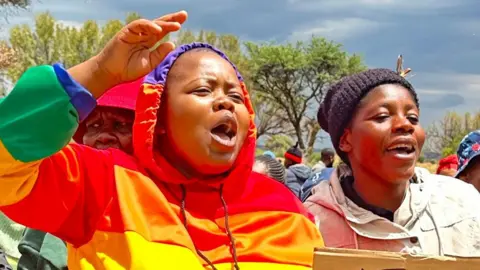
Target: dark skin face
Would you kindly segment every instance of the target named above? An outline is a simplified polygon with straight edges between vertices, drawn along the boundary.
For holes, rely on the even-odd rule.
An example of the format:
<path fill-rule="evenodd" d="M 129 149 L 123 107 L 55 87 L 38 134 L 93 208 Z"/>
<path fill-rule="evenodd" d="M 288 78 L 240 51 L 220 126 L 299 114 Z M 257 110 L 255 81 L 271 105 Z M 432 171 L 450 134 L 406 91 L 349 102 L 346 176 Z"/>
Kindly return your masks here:
<path fill-rule="evenodd" d="M 402 86 L 388 84 L 379 86 L 368 93 L 361 102 L 349 126 L 342 137 L 340 143 L 340 147 L 348 156 L 355 178 L 354 187 L 367 202 L 387 209 L 394 210 L 401 204 L 408 181 L 414 174 L 414 169 L 425 140 L 425 133 L 419 122 L 419 111 L 409 91 Z"/>
<path fill-rule="evenodd" d="M 480 193 L 480 158 L 478 157 L 477 157 L 470 161 L 470 162 L 468 166 L 462 172 L 459 177 L 462 180 L 473 185 Z"/>
<path fill-rule="evenodd" d="M 297 163 L 287 158 L 284 160 L 284 166 L 287 168 L 296 164 Z"/>
<path fill-rule="evenodd" d="M 454 169 L 443 169 L 445 170 L 441 170 L 439 173 L 439 175 L 449 176 L 451 177 L 455 177 L 456 173 L 456 170 Z"/>
<path fill-rule="evenodd" d="M 132 139 L 132 130 L 134 118 L 134 112 L 127 110 L 117 108 L 101 107 L 97 107 L 85 121 L 86 131 L 83 137 L 83 143 L 91 147 L 102 150 L 110 148 L 117 148 L 129 154 L 133 154 Z"/>
<path fill-rule="evenodd" d="M 158 123 L 156 127 L 161 151 L 168 161 L 173 164 L 188 177 L 209 177 L 225 173 L 231 169 L 242 147 L 247 135 L 250 117 L 246 107 L 243 92 L 235 71 L 231 64 L 215 53 L 210 51 L 190 51 L 179 57 L 171 69 L 167 78 L 165 95 L 162 99 Z M 233 137 L 225 138 L 224 134 L 219 136 L 226 140 L 219 139 L 215 130 L 218 125 L 223 126 L 229 126 L 236 130 Z"/>
<path fill-rule="evenodd" d="M 325 165 L 327 167 L 332 167 L 334 160 L 334 155 L 332 155 L 328 153 L 322 153 L 321 156 L 321 160 Z"/>

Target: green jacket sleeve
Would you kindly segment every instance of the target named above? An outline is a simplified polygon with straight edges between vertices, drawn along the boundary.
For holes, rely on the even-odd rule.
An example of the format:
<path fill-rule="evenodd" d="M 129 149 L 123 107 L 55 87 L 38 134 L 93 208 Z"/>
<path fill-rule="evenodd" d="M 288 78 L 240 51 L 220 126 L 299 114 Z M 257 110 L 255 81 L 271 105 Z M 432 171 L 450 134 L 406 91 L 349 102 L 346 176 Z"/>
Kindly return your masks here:
<path fill-rule="evenodd" d="M 50 234 L 31 229 L 27 229 L 23 238 L 19 245 L 18 249 L 22 255 L 18 263 L 18 270 L 30 270 L 34 269 L 53 270 L 63 270 L 68 269 L 67 264 L 67 252 L 65 243 L 61 240 Z"/>

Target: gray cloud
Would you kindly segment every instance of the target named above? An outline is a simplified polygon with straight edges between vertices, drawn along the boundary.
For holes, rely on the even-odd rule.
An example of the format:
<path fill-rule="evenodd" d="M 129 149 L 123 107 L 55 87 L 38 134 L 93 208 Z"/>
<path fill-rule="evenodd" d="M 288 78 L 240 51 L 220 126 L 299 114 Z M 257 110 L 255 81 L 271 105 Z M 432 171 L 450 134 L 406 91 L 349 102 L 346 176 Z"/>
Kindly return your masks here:
<path fill-rule="evenodd" d="M 442 95 L 436 98 L 433 98 L 422 103 L 422 108 L 431 109 L 450 109 L 456 106 L 462 105 L 465 104 L 465 99 L 463 96 L 456 94 L 445 94 L 447 95 Z"/>

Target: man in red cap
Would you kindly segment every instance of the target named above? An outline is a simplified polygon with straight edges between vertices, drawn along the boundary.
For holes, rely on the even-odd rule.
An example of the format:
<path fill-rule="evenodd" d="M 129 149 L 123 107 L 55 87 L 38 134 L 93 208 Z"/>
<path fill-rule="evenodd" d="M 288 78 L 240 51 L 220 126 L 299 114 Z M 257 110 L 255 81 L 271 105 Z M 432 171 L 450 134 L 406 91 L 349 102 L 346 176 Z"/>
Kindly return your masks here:
<path fill-rule="evenodd" d="M 86 145 L 98 149 L 116 148 L 130 154 L 133 152 L 132 141 L 132 131 L 136 101 L 142 79 L 116 86 L 105 93 L 102 97 L 97 100 L 97 106 L 93 112 L 82 122 L 73 138 L 77 143 Z M 18 270 L 37 269 L 56 270 L 67 269 L 67 251 L 65 243 L 60 239 L 50 234 L 40 231 L 31 229 L 27 229 L 22 240 L 19 245 L 19 249 L 21 255 L 18 265 Z"/>

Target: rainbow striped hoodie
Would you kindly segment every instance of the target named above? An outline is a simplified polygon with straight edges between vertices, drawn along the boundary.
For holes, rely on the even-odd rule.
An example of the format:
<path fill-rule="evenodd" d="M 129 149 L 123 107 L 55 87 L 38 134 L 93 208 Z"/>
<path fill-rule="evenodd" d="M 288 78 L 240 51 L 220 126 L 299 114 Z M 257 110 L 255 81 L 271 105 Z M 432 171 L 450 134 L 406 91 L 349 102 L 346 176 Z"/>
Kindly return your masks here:
<path fill-rule="evenodd" d="M 96 104 L 89 92 L 71 78 L 60 65 L 32 67 L 24 73 L 10 94 L 0 102 L 0 210 L 17 222 L 33 228 L 51 233 L 68 242 L 68 263 L 70 269 L 243 269 L 311 269 L 314 247 L 323 246 L 322 238 L 301 204 L 287 188 L 273 180 L 252 172 L 256 135 L 253 110 L 242 77 L 238 74 L 247 99 L 246 106 L 252 116 L 248 136 L 230 173 L 213 184 L 207 185 L 199 179 L 187 179 L 163 158 L 161 151 L 153 148 L 154 129 L 167 74 L 171 66 L 180 55 L 191 49 L 201 47 L 210 48 L 228 60 L 224 54 L 206 44 L 195 43 L 178 47 L 153 71 L 140 82 L 133 139 L 135 157 L 114 149 L 102 151 L 70 142 L 79 122 L 86 118 Z"/>

